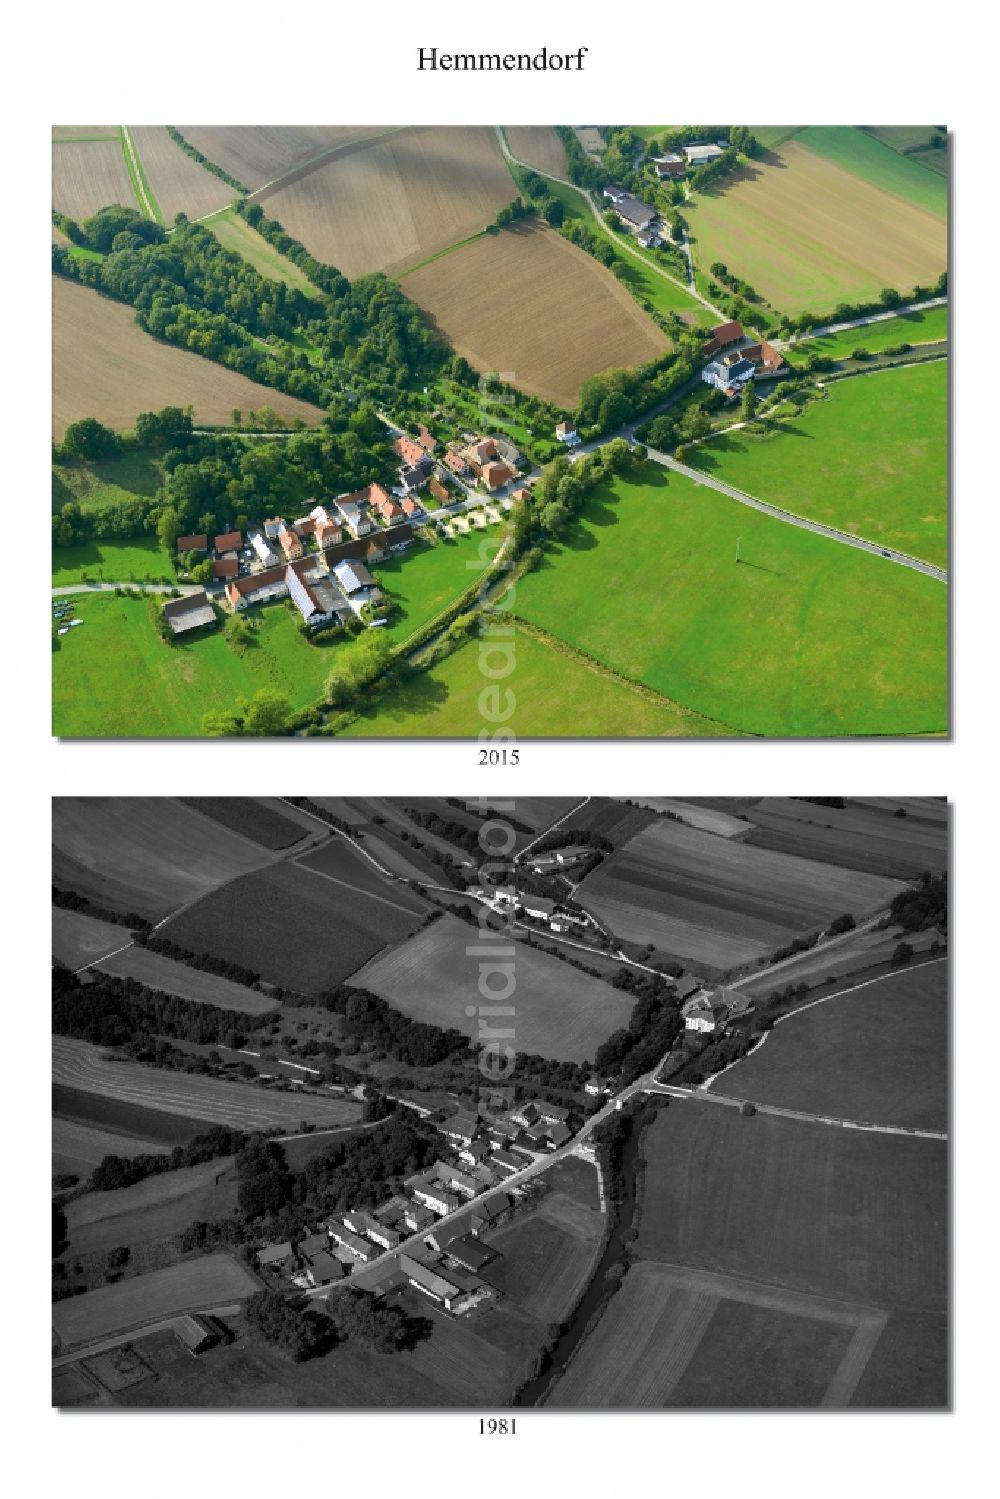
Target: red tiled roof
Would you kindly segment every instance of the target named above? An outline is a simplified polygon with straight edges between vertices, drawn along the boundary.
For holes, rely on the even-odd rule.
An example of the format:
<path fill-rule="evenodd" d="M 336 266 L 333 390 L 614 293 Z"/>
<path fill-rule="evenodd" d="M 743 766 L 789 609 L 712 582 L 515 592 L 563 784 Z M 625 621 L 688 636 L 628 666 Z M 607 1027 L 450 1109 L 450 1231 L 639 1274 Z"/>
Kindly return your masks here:
<path fill-rule="evenodd" d="M 489 462 L 483 467 L 482 476 L 489 488 L 493 489 L 498 488 L 514 476 L 514 471 L 508 464 L 501 462 Z"/>
<path fill-rule="evenodd" d="M 404 435 L 396 439 L 393 444 L 393 449 L 397 456 L 406 463 L 412 465 L 420 462 L 424 455 L 424 451 L 419 443 Z"/>
<path fill-rule="evenodd" d="M 443 484 L 436 478 L 432 478 L 429 485 L 430 492 L 437 500 L 447 503 L 450 498 L 449 492 Z"/>
<path fill-rule="evenodd" d="M 242 533 L 237 531 L 223 533 L 216 536 L 214 545 L 217 552 L 224 553 L 238 549 L 242 544 Z"/>
<path fill-rule="evenodd" d="M 428 452 L 433 452 L 438 445 L 437 440 L 429 430 L 422 423 L 418 427 L 418 440 L 422 448 Z"/>
<path fill-rule="evenodd" d="M 213 561 L 213 577 L 217 579 L 239 577 L 239 562 L 236 556 L 227 556 Z"/>
<path fill-rule="evenodd" d="M 702 355 L 707 358 L 719 350 L 737 341 L 743 337 L 744 331 L 740 322 L 735 320 L 719 325 L 713 329 L 711 340 L 705 347 Z"/>
<path fill-rule="evenodd" d="M 453 471 L 459 474 L 463 473 L 467 469 L 468 465 L 466 459 L 459 453 L 449 449 L 444 456 L 444 462 Z"/>
<path fill-rule="evenodd" d="M 208 544 L 208 540 L 207 535 L 191 535 L 178 538 L 177 543 L 177 549 L 179 553 L 188 551 L 199 550 L 207 550 Z"/>

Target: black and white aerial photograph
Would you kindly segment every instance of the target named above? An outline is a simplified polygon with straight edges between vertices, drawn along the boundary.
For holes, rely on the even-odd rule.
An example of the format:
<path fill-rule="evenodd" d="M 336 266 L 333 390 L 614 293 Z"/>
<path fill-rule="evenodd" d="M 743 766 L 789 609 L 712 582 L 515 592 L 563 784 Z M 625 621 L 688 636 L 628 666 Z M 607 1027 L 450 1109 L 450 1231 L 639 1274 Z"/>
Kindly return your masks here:
<path fill-rule="evenodd" d="M 506 1424 L 530 1411 L 939 1410 L 949 1409 L 949 803 L 938 797 L 523 797 L 56 797 L 52 833 L 52 1404 L 64 1411 L 474 1411 Z"/>

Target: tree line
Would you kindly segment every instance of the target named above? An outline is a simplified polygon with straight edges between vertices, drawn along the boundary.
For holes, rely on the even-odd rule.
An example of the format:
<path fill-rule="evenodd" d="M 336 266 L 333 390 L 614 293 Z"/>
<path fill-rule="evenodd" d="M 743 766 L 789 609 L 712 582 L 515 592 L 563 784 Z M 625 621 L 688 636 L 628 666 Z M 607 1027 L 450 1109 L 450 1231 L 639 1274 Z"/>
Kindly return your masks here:
<path fill-rule="evenodd" d="M 90 1191 L 116 1190 L 134 1185 L 150 1176 L 162 1174 L 201 1164 L 213 1159 L 233 1155 L 244 1146 L 248 1137 L 243 1132 L 224 1125 L 217 1125 L 197 1135 L 184 1145 L 177 1145 L 168 1153 L 142 1154 L 128 1159 L 115 1154 L 106 1155 L 91 1174 L 87 1184 Z"/>
<path fill-rule="evenodd" d="M 132 912 L 123 912 L 92 903 L 88 898 L 74 891 L 63 889 L 52 885 L 52 904 L 58 908 L 76 911 L 101 921 L 124 926 L 133 930 L 138 941 L 139 934 L 147 932 L 151 927 L 151 923 L 147 918 Z"/>

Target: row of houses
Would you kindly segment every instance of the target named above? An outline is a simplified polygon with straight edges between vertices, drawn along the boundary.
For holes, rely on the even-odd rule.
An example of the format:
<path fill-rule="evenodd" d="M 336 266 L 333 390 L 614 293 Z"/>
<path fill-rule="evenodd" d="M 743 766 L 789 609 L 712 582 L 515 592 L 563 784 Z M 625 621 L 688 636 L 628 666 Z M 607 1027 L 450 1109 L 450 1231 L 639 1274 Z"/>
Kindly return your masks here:
<path fill-rule="evenodd" d="M 562 903 L 552 898 L 518 890 L 513 887 L 497 887 L 487 890 L 478 885 L 469 887 L 469 893 L 484 900 L 493 910 L 510 913 L 515 916 L 522 914 L 534 920 L 544 922 L 554 933 L 565 933 L 585 929 L 589 924 L 586 917 L 565 909 Z"/>

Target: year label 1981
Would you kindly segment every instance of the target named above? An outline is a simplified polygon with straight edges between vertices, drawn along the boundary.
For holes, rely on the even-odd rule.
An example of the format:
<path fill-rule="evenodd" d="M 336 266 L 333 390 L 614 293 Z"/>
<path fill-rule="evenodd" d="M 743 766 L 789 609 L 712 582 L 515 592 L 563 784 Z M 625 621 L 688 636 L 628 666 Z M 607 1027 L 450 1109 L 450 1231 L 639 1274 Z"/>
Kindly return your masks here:
<path fill-rule="evenodd" d="M 480 1418 L 480 1434 L 493 1435 L 516 1435 L 515 1418 Z"/>

